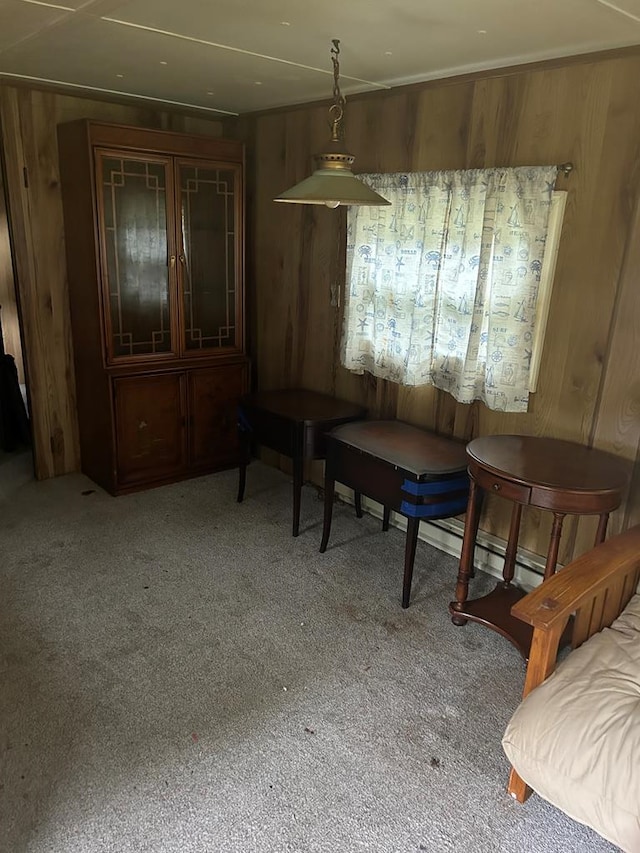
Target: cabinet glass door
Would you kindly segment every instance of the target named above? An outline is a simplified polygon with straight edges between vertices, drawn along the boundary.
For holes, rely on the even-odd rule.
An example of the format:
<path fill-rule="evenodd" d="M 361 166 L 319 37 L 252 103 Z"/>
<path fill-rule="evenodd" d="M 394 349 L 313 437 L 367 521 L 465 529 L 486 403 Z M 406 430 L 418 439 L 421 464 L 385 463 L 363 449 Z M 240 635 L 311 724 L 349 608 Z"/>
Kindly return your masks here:
<path fill-rule="evenodd" d="M 180 161 L 177 166 L 177 183 L 179 188 L 182 244 L 179 250 L 179 273 L 181 278 L 183 341 L 183 350 L 190 355 L 211 354 L 211 350 L 238 349 L 242 346 L 240 322 L 241 310 L 240 298 L 241 254 L 240 167 L 192 161 Z"/>
<path fill-rule="evenodd" d="M 98 204 L 101 221 L 103 264 L 109 360 L 116 360 L 167 356 L 177 351 L 172 335 L 171 310 L 172 267 L 171 260 L 175 263 L 175 249 L 172 245 L 172 224 L 169 213 L 172 173 L 169 159 L 153 158 L 139 158 L 114 151 L 97 151 L 96 155 L 98 175 Z"/>

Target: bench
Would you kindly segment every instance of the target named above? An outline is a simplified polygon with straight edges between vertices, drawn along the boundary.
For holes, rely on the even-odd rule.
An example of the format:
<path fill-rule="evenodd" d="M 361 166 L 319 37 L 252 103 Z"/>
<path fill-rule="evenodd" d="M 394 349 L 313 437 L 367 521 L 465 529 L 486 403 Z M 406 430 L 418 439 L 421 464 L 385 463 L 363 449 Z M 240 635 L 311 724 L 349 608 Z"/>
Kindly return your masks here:
<path fill-rule="evenodd" d="M 525 681 L 523 701 L 515 712 L 503 737 L 503 748 L 513 767 L 507 791 L 521 803 L 533 791 L 629 853 L 640 851 L 640 562 L 640 524 L 583 554 L 515 604 L 511 613 L 533 627 L 533 637 Z M 573 651 L 556 667 L 559 642 L 571 618 Z"/>

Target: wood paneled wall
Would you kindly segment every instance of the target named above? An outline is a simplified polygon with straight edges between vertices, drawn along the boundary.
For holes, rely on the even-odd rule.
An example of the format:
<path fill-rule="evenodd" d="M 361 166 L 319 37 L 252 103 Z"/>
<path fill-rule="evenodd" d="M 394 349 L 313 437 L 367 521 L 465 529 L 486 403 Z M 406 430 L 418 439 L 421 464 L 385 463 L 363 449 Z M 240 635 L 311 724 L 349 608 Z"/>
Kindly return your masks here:
<path fill-rule="evenodd" d="M 97 101 L 27 88 L 0 85 L 0 104 L 8 195 L 13 238 L 13 248 L 22 321 L 23 351 L 29 387 L 36 477 L 41 479 L 79 470 L 80 464 L 72 345 L 65 257 L 65 239 L 73 242 L 73 234 L 64 235 L 58 160 L 56 128 L 59 123 L 85 117 L 115 123 L 214 135 L 221 135 L 221 124 L 217 121 L 164 112 L 146 107 Z"/>
<path fill-rule="evenodd" d="M 301 107 L 249 117 L 226 127 L 225 132 L 243 134 L 253 148 L 254 167 L 249 179 L 252 204 L 250 259 L 255 374 L 262 389 L 301 385 L 367 404 L 373 416 L 394 417 L 467 440 L 481 434 L 512 433 L 559 437 L 612 451 L 635 463 L 640 439 L 640 214 L 637 207 L 640 170 L 640 49 L 423 84 L 349 99 L 346 110 L 346 139 L 358 172 L 391 172 L 573 162 L 576 168 L 569 178 L 559 177 L 557 187 L 569 193 L 539 385 L 526 414 L 491 413 L 483 404 L 460 405 L 448 394 L 429 387 L 409 389 L 369 377 L 352 375 L 339 366 L 340 309 L 334 294 L 343 286 L 345 213 L 309 206 L 273 204 L 272 198 L 310 173 L 311 155 L 328 141 L 327 105 Z M 527 511 L 521 544 L 538 555 L 546 552 L 550 521 L 548 514 Z M 591 545 L 595 529 L 591 519 L 566 521 L 561 560 Z M 497 499 L 489 500 L 480 526 L 506 539 L 510 506 Z M 638 485 L 635 478 L 629 495 L 610 525 L 613 532 L 640 520 Z"/>
<path fill-rule="evenodd" d="M 226 123 L 19 87 L 0 85 L 0 103 L 26 366 L 30 386 L 37 476 L 42 478 L 79 469 L 73 370 L 55 128 L 59 122 L 85 117 L 127 124 L 243 137 L 248 141 L 250 219 L 247 230 L 250 339 L 256 378 L 260 388 L 301 385 L 366 403 L 372 415 L 392 417 L 467 439 L 486 433 L 516 433 L 555 436 L 614 451 L 635 463 L 640 445 L 640 290 L 637 283 L 640 266 L 640 49 L 428 83 L 349 99 L 346 116 L 346 138 L 360 172 L 467 168 L 574 161 L 575 171 L 557 184 L 569 193 L 539 387 L 525 416 L 492 413 L 479 403 L 463 407 L 445 393 L 432 388 L 408 389 L 368 376 L 358 377 L 339 367 L 340 295 L 344 284 L 344 211 L 272 203 L 273 197 L 310 173 L 311 155 L 328 141 L 327 104 L 283 110 Z M 549 522 L 543 513 L 527 512 L 521 544 L 538 554 L 545 553 Z M 587 520 L 566 524 L 561 560 L 589 546 L 594 524 Z M 636 474 L 624 505 L 612 521 L 612 532 L 640 520 L 640 479 Z M 488 503 L 481 527 L 505 538 L 508 508 L 497 499 Z"/>

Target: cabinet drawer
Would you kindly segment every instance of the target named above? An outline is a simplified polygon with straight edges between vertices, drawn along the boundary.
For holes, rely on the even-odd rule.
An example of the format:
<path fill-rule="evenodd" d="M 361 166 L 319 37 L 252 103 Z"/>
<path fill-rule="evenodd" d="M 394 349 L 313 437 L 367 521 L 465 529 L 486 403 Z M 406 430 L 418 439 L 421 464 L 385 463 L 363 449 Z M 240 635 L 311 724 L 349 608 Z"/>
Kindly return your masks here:
<path fill-rule="evenodd" d="M 489 472 L 470 466 L 471 473 L 477 484 L 483 489 L 488 492 L 525 505 L 529 503 L 531 492 L 531 488 L 502 478 Z"/>

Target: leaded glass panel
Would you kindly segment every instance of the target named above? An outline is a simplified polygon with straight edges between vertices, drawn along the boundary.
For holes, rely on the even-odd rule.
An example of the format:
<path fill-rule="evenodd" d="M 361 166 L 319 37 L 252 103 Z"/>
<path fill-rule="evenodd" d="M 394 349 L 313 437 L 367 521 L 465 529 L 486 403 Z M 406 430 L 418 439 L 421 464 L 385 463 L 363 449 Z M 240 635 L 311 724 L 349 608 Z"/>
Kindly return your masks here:
<path fill-rule="evenodd" d="M 181 163 L 179 167 L 179 180 L 184 253 L 182 257 L 184 332 L 184 346 L 187 351 L 216 349 L 236 346 L 237 324 L 237 261 L 236 257 L 237 223 L 236 189 L 237 171 L 194 163 Z"/>
<path fill-rule="evenodd" d="M 105 252 L 111 336 L 110 351 L 113 358 L 154 355 L 172 352 L 170 313 L 170 289 L 167 244 L 167 163 L 101 154 L 101 199 L 104 228 Z"/>

